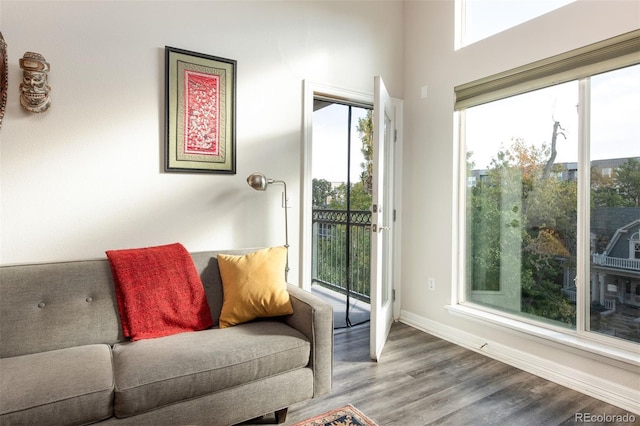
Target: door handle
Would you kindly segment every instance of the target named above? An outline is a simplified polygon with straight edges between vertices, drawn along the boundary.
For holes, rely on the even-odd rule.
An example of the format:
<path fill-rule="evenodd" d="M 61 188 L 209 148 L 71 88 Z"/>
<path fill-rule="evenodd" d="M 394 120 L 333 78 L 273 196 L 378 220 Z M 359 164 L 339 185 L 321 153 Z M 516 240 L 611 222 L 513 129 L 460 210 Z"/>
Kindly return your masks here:
<path fill-rule="evenodd" d="M 388 230 L 392 229 L 388 226 L 378 226 L 377 224 L 373 224 L 372 227 L 372 231 L 375 232 L 381 232 L 384 230 L 390 231 Z"/>

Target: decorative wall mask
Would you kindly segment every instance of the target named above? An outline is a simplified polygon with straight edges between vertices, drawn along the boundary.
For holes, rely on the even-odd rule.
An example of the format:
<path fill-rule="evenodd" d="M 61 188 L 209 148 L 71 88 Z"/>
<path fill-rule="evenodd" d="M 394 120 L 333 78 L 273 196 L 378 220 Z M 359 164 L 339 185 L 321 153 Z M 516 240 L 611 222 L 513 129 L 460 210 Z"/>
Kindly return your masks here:
<path fill-rule="evenodd" d="M 2 121 L 5 111 L 7 98 L 8 84 L 8 66 L 7 45 L 0 31 L 0 129 L 2 125 Z"/>
<path fill-rule="evenodd" d="M 21 104 L 27 111 L 39 113 L 45 111 L 50 107 L 51 101 L 49 94 L 51 89 L 48 85 L 48 73 L 50 69 L 50 65 L 41 54 L 30 52 L 26 52 L 23 57 L 19 60 L 20 66 L 23 70 L 23 81 L 20 85 L 21 97 Z"/>

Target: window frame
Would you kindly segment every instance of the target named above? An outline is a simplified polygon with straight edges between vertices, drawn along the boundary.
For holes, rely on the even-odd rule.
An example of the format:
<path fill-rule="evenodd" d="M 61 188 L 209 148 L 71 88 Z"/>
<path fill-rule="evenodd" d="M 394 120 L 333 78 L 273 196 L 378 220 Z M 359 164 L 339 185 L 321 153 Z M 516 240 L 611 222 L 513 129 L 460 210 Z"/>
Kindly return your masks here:
<path fill-rule="evenodd" d="M 457 262 L 454 266 L 458 285 L 453 286 L 451 304 L 446 308 L 453 313 L 466 316 L 490 325 L 512 329 L 541 338 L 548 342 L 597 354 L 619 363 L 621 367 L 635 371 L 640 364 L 638 353 L 639 344 L 610 337 L 589 330 L 588 322 L 590 281 L 590 167 L 578 167 L 578 195 L 576 289 L 576 328 L 572 329 L 544 322 L 541 318 L 528 318 L 524 315 L 515 315 L 467 300 L 466 265 L 466 201 L 467 179 L 466 172 L 465 109 L 557 84 L 577 80 L 579 84 L 579 140 L 578 165 L 590 164 L 589 122 L 590 110 L 590 76 L 625 67 L 640 64 L 640 29 L 598 43 L 455 87 L 456 98 L 454 116 L 455 129 L 454 136 L 458 151 L 455 172 L 457 176 L 457 236 L 454 242 Z"/>
<path fill-rule="evenodd" d="M 640 30 L 636 30 L 603 41 L 513 69 L 454 87 L 456 97 L 455 106 L 456 111 L 471 107 L 565 82 L 582 79 L 597 74 L 632 65 L 638 64 L 640 60 L 638 53 L 640 49 Z"/>

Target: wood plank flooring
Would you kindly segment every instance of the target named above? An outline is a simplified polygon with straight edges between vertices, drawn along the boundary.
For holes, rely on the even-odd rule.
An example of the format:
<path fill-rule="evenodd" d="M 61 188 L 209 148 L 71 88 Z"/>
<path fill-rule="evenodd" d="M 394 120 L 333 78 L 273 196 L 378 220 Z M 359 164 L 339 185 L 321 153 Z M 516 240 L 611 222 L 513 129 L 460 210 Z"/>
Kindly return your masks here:
<path fill-rule="evenodd" d="M 369 326 L 365 325 L 343 330 L 335 330 L 333 389 L 331 395 L 291 406 L 285 425 L 289 425 L 337 407 L 352 404 L 381 425 L 413 426 L 426 425 L 571 425 L 584 423 L 576 420 L 576 413 L 619 415 L 632 414 L 616 407 L 435 337 L 400 323 L 395 323 L 379 364 L 369 360 Z M 635 424 L 640 424 L 640 415 L 635 415 Z M 260 424 L 272 421 L 267 415 Z"/>

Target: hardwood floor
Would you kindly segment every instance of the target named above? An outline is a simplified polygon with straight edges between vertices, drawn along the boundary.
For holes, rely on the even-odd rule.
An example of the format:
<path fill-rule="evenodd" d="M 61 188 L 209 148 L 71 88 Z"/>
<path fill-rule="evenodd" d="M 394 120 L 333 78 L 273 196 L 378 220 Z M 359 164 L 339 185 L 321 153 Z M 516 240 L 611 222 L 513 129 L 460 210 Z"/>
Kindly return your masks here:
<path fill-rule="evenodd" d="M 443 340 L 400 323 L 395 323 L 392 329 L 380 363 L 370 361 L 368 351 L 370 329 L 367 325 L 336 331 L 335 337 L 333 390 L 330 395 L 290 407 L 285 426 L 350 403 L 381 425 L 414 426 L 423 425 L 537 425 L 616 424 L 626 423 L 597 423 L 576 421 L 576 413 L 589 413 L 593 415 L 634 415 L 636 425 L 640 420 L 640 416 L 556 384 Z M 267 416 L 263 421 L 271 421 Z"/>

